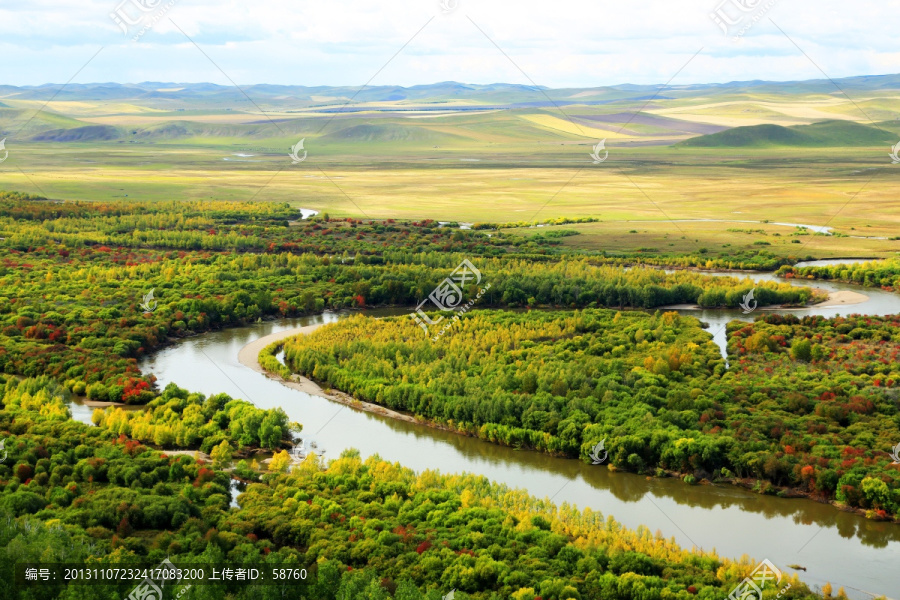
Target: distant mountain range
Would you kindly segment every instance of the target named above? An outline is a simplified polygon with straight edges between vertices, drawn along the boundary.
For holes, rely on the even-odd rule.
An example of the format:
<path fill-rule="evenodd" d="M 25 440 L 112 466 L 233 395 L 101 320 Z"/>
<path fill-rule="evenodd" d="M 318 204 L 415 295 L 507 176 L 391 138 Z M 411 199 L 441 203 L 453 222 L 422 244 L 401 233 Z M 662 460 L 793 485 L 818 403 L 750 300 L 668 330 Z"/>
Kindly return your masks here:
<path fill-rule="evenodd" d="M 241 88 L 210 83 L 147 82 L 136 84 L 106 83 L 0 87 L 0 139 L 10 136 L 10 142 L 67 143 L 252 143 L 262 147 L 282 147 L 308 137 L 323 146 L 344 151 L 361 142 L 434 148 L 445 145 L 576 143 L 606 139 L 620 146 L 682 145 L 689 147 L 837 146 L 884 144 L 900 132 L 900 74 L 787 82 L 752 81 L 671 86 L 625 84 L 605 87 L 556 89 L 505 83 L 483 85 L 446 82 L 413 86 L 375 86 L 371 87 L 252 85 Z"/>
<path fill-rule="evenodd" d="M 220 103 L 234 102 L 245 103 L 248 96 L 258 103 L 263 102 L 269 104 L 301 103 L 305 105 L 324 105 L 352 100 L 357 103 L 390 102 L 434 102 L 467 101 L 504 104 L 546 103 L 550 100 L 586 103 L 599 101 L 651 99 L 664 91 L 667 98 L 689 97 L 711 92 L 766 94 L 839 94 L 836 85 L 845 91 L 900 90 L 900 74 L 886 75 L 849 77 L 832 81 L 825 79 L 787 82 L 745 81 L 714 84 L 698 84 L 667 86 L 625 84 L 592 88 L 551 88 L 500 83 L 483 85 L 445 82 L 407 87 L 397 86 L 372 86 L 363 88 L 348 86 L 295 86 L 256 84 L 240 87 L 207 83 L 147 82 L 135 84 L 105 83 L 27 86 L 20 87 L 0 85 L 0 98 L 27 100 L 85 100 L 200 101 Z"/>

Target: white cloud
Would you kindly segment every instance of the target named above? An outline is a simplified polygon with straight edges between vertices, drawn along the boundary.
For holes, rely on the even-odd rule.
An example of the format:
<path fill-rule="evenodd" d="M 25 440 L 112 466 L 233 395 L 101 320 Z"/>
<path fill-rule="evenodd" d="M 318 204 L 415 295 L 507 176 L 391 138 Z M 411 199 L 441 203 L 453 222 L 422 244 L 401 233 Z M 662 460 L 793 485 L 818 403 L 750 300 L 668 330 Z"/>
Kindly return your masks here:
<path fill-rule="evenodd" d="M 446 80 L 485 83 L 498 81 L 541 84 L 554 87 L 667 82 L 701 46 L 704 50 L 672 83 L 715 82 L 755 79 L 781 80 L 819 78 L 823 75 L 767 18 L 771 17 L 830 77 L 893 72 L 898 64 L 893 35 L 900 24 L 900 15 L 871 0 L 860 1 L 851 6 L 837 0 L 781 0 L 736 43 L 725 38 L 709 16 L 722 0 L 646 0 L 639 2 L 500 0 L 461 0 L 455 12 L 443 16 L 437 0 L 341 0 L 337 2 L 175 0 L 172 7 L 137 44 L 125 38 L 109 16 L 122 0 L 39 0 L 0 6 L 0 47 L 5 59 L 0 83 L 17 85 L 67 81 L 101 45 L 107 47 L 75 81 L 228 81 L 175 27 L 183 28 L 230 77 L 241 84 L 359 85 L 369 80 L 417 31 L 426 26 L 372 83 L 410 85 Z M 127 0 L 165 5 L 173 0 Z"/>

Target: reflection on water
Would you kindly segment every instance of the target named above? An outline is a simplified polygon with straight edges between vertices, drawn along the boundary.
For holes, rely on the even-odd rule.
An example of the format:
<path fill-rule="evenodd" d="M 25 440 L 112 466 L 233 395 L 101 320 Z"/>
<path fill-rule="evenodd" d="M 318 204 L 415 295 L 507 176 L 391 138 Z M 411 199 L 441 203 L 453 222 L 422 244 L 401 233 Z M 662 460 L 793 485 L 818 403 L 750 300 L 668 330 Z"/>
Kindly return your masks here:
<path fill-rule="evenodd" d="M 478 469 L 465 468 L 469 472 L 480 473 L 482 469 L 508 466 L 509 460 L 538 470 L 551 470 L 569 480 L 583 480 L 590 488 L 606 490 L 623 505 L 638 503 L 649 493 L 658 498 L 665 498 L 694 507 L 712 510 L 736 508 L 741 512 L 757 513 L 768 519 L 784 516 L 799 524 L 835 524 L 844 538 L 861 537 L 863 543 L 875 547 L 885 547 L 888 542 L 900 543 L 900 528 L 889 523 L 868 520 L 851 513 L 842 512 L 829 505 L 803 499 L 785 499 L 757 494 L 729 485 L 719 484 L 690 486 L 675 478 L 650 478 L 623 472 L 611 472 L 605 466 L 601 467 L 574 460 L 566 460 L 527 450 L 518 450 L 439 430 L 410 431 L 407 423 L 362 412 L 367 418 L 380 421 L 398 435 L 409 434 L 418 443 L 436 439 L 453 448 L 455 452 L 478 465 Z M 533 493 L 538 496 L 556 490 L 541 490 Z M 610 513 L 619 520 L 619 513 Z M 445 472 L 458 470 L 441 468 Z M 523 487 L 512 483 L 511 487 Z M 561 493 L 557 500 L 566 494 Z"/>
<path fill-rule="evenodd" d="M 364 458 L 375 454 L 418 471 L 470 472 L 560 503 L 566 502 L 599 511 L 634 529 L 642 524 L 690 548 L 694 545 L 735 559 L 745 554 L 761 559 L 768 558 L 788 572 L 788 563 L 808 567 L 801 579 L 815 585 L 830 581 L 836 586 L 844 586 L 852 598 L 868 597 L 858 590 L 889 595 L 900 589 L 900 528 L 886 523 L 876 523 L 813 501 L 762 496 L 731 486 L 689 486 L 677 480 L 648 478 L 632 474 L 611 472 L 606 468 L 495 445 L 472 438 L 362 412 L 284 386 L 238 363 L 237 354 L 244 345 L 264 335 L 305 325 L 335 321 L 343 315 L 328 313 L 308 318 L 281 320 L 189 338 L 142 361 L 141 370 L 155 374 L 161 387 L 172 381 L 183 387 L 208 394 L 222 392 L 248 399 L 263 408 L 282 407 L 292 419 L 304 424 L 303 434 L 313 437 L 336 458 L 344 448 L 357 448 Z M 723 324 L 740 313 L 690 312 L 712 322 L 714 314 Z M 865 290 L 873 299 L 867 308 L 876 310 L 882 301 L 877 290 Z M 376 312 L 376 314 L 407 314 L 407 309 Z M 859 305 L 843 312 L 861 312 Z"/>
<path fill-rule="evenodd" d="M 72 415 L 72 419 L 89 425 L 93 425 L 91 418 L 93 412 L 97 408 L 85 405 L 84 398 L 74 397 L 69 404 L 69 408 Z M 123 410 L 131 410 L 135 411 L 139 410 L 143 410 L 143 406 L 135 405 L 131 406 L 123 406 Z"/>
<path fill-rule="evenodd" d="M 237 500 L 238 496 L 246 490 L 247 484 L 243 482 L 239 481 L 235 479 L 230 479 L 230 493 L 231 495 L 230 506 L 234 508 L 241 508 Z"/>
<path fill-rule="evenodd" d="M 725 309 L 677 310 L 680 314 L 693 316 L 710 325 L 708 330 L 713 336 L 713 340 L 719 347 L 723 357 L 727 357 L 726 325 L 731 321 L 738 320 L 752 323 L 757 317 L 769 314 L 792 314 L 800 317 L 814 315 L 819 315 L 828 318 L 858 314 L 881 316 L 897 314 L 900 310 L 900 296 L 878 289 L 834 282 L 790 279 L 786 280 L 771 273 L 761 272 L 730 272 L 702 271 L 702 273 L 713 276 L 729 276 L 749 279 L 755 282 L 787 282 L 800 287 L 815 287 L 829 292 L 852 291 L 866 295 L 869 299 L 862 303 L 842 306 L 781 309 L 761 308 L 749 314 L 745 314 L 739 309 Z M 831 261 L 811 261 L 809 264 L 827 263 Z"/>
<path fill-rule="evenodd" d="M 74 398 L 69 405 L 70 411 L 74 420 L 90 425 L 93 425 L 91 418 L 92 414 L 95 409 L 84 405 L 82 398 Z"/>
<path fill-rule="evenodd" d="M 862 264 L 870 262 L 880 262 L 885 259 L 869 258 L 846 258 L 844 259 L 826 259 L 797 262 L 794 266 L 798 268 L 816 266 L 816 267 L 827 266 L 832 266 L 842 264 L 850 265 L 857 264 Z"/>

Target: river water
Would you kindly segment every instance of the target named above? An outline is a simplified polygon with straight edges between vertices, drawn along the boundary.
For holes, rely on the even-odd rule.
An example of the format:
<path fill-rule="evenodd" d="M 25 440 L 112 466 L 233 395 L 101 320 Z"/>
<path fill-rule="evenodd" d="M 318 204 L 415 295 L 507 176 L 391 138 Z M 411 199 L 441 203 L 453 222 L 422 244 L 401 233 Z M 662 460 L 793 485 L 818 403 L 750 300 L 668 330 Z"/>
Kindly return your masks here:
<path fill-rule="evenodd" d="M 357 448 L 364 458 L 374 454 L 418 471 L 434 469 L 446 472 L 471 472 L 559 503 L 567 502 L 600 511 L 632 529 L 643 525 L 689 548 L 715 549 L 720 556 L 738 558 L 745 554 L 760 560 L 768 558 L 785 573 L 793 573 L 790 563 L 808 568 L 798 576 L 815 587 L 829 581 L 836 589 L 843 585 L 851 598 L 862 599 L 882 594 L 895 600 L 900 598 L 900 526 L 872 521 L 808 500 L 762 496 L 728 485 L 688 486 L 679 480 L 650 478 L 627 473 L 611 473 L 607 468 L 499 446 L 471 438 L 366 413 L 286 387 L 238 363 L 237 354 L 248 343 L 269 334 L 306 325 L 336 321 L 350 313 L 329 313 L 301 319 L 286 319 L 191 337 L 140 362 L 142 371 L 155 374 L 161 387 L 172 381 L 189 390 L 209 394 L 223 392 L 252 401 L 261 408 L 281 407 L 304 426 L 303 438 L 316 441 L 327 458 L 337 457 L 344 448 Z M 796 314 L 892 314 L 900 310 L 900 297 L 884 292 L 830 282 L 793 282 L 827 289 L 860 291 L 871 297 L 867 303 L 843 307 L 789 311 Z M 708 322 L 720 345 L 724 340 L 724 324 L 735 318 L 750 320 L 763 311 L 744 316 L 740 311 L 682 311 Z M 750 273 L 755 281 L 775 279 L 771 274 Z M 75 418 L 89 417 L 88 411 L 73 405 Z M 407 313 L 403 311 L 373 311 L 378 315 Z"/>
<path fill-rule="evenodd" d="M 751 322 L 759 316 L 772 313 L 793 314 L 799 317 L 813 315 L 819 315 L 829 318 L 841 315 L 860 314 L 876 316 L 884 316 L 900 313 L 900 295 L 878 289 L 833 282 L 791 279 L 786 280 L 768 272 L 727 272 L 706 271 L 702 273 L 713 276 L 726 276 L 747 278 L 755 282 L 788 282 L 796 286 L 820 288 L 829 292 L 852 291 L 863 294 L 869 298 L 866 302 L 852 305 L 825 307 L 813 307 L 794 309 L 769 309 L 762 307 L 746 315 L 739 309 L 726 310 L 720 309 L 709 309 L 693 310 L 679 309 L 678 313 L 695 317 L 710 325 L 708 329 L 713 335 L 713 339 L 720 348 L 722 355 L 726 357 L 726 325 L 733 320 L 740 320 Z M 834 264 L 834 261 L 816 261 L 802 264 L 806 266 Z M 849 261 L 839 261 L 844 264 Z"/>

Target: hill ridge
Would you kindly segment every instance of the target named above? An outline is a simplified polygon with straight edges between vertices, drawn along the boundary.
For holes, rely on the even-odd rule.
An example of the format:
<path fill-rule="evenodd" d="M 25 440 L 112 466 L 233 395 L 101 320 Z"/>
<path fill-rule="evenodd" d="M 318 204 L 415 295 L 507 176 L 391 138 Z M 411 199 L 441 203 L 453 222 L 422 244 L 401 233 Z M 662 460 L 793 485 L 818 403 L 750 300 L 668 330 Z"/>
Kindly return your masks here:
<path fill-rule="evenodd" d="M 771 124 L 763 124 L 737 127 L 720 132 L 699 136 L 680 142 L 675 146 L 694 147 L 769 147 L 773 146 L 804 147 L 870 146 L 891 143 L 897 135 L 880 127 L 843 120 L 834 119 L 803 125 L 786 126 Z"/>

